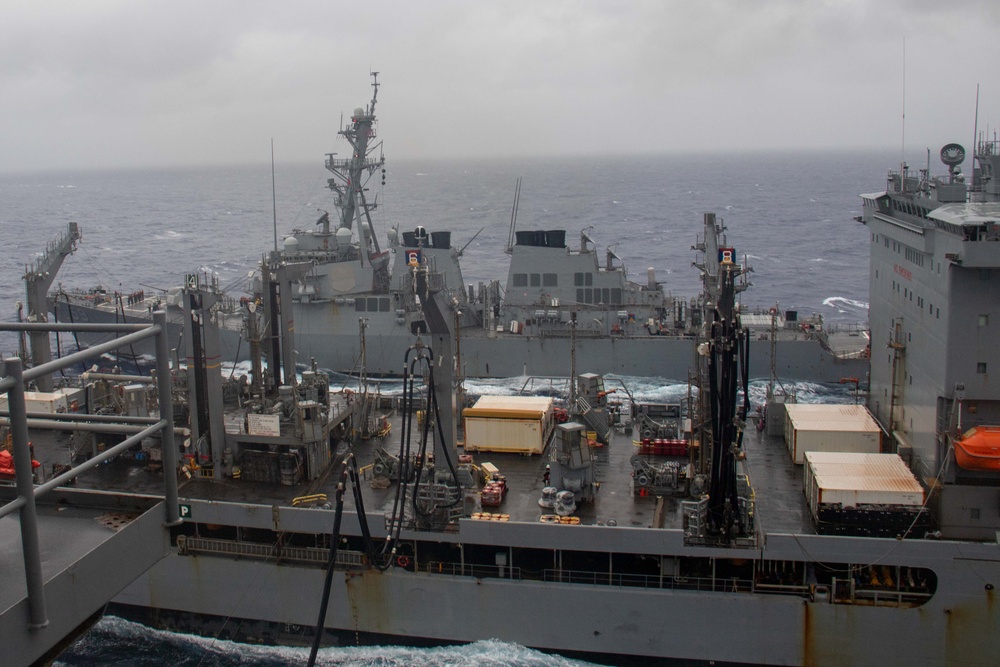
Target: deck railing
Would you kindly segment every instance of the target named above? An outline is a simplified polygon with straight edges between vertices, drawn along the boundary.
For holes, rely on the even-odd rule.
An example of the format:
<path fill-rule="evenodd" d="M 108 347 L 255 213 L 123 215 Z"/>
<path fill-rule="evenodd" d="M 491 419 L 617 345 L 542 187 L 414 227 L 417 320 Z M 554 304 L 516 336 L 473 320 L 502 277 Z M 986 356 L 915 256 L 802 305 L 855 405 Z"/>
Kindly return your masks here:
<path fill-rule="evenodd" d="M 176 471 L 178 454 L 174 441 L 171 383 L 165 313 L 158 310 L 153 316 L 153 324 L 84 324 L 0 323 L 0 331 L 20 331 L 101 332 L 124 333 L 122 337 L 25 370 L 19 357 L 5 360 L 3 376 L 0 380 L 0 391 L 8 394 L 8 410 L 12 439 L 17 497 L 0 508 L 0 518 L 19 510 L 21 537 L 29 611 L 29 627 L 40 628 L 48 624 L 45 601 L 36 505 L 36 499 L 106 461 L 110 460 L 158 431 L 161 436 L 164 471 Z M 135 342 L 155 336 L 157 381 L 160 415 L 157 421 L 104 452 L 36 487 L 33 480 L 25 390 L 25 383 Z M 165 473 L 166 526 L 180 524 L 176 475 Z"/>

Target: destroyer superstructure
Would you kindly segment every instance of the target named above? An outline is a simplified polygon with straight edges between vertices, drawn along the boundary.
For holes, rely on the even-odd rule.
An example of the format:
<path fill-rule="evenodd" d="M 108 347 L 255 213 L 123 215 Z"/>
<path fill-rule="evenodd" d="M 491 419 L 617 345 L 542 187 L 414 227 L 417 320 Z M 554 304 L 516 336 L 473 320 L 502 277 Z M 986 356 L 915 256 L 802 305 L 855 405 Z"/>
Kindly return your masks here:
<path fill-rule="evenodd" d="M 285 364 L 308 366 L 312 358 L 322 369 L 358 374 L 364 345 L 366 373 L 372 376 L 399 376 L 402 354 L 427 327 L 420 305 L 404 282 L 410 265 L 427 264 L 441 277 L 455 302 L 462 373 L 468 377 L 569 376 L 573 351 L 588 358 L 591 372 L 686 379 L 706 306 L 700 295 L 684 296 L 671 293 L 651 268 L 640 283 L 631 279 L 613 246 L 600 250 L 597 244 L 612 229 L 518 229 L 512 216 L 506 248 L 510 261 L 507 277 L 471 285 L 464 282 L 460 259 L 473 238 L 454 239 L 451 230 L 433 228 L 432 221 L 395 219 L 383 245 L 371 215 L 379 208 L 376 193 L 388 174 L 377 124 L 378 78 L 373 74 L 373 95 L 366 107 L 355 109 L 338 133 L 349 148 L 344 154 L 328 153 L 324 161 L 333 198 L 331 211 L 322 211 L 313 228 L 292 230 L 262 259 L 261 276 L 243 297 L 220 298 L 214 314 L 219 323 L 222 358 L 233 361 L 249 357 L 247 305 L 281 298 L 281 326 L 291 341 L 286 355 L 276 351 L 273 358 L 285 358 Z M 775 372 L 784 379 L 828 382 L 864 375 L 866 339 L 862 328 L 839 336 L 827 330 L 820 316 L 799 317 L 793 310 L 745 316 L 744 322 L 753 329 L 752 376 L 769 375 L 774 337 Z M 166 295 L 138 292 L 138 297 L 95 289 L 84 292 L 65 289 L 51 295 L 60 322 L 146 321 L 155 308 L 165 306 L 176 344 L 183 349 L 181 313 L 175 289 Z M 699 271 L 709 270 L 726 231 L 721 221 L 698 232 Z M 278 338 L 279 320 L 273 318 L 255 330 L 260 343 L 269 348 Z M 217 288 L 206 277 L 191 275 L 184 282 Z M 358 319 L 367 320 L 365 341 L 358 335 Z"/>

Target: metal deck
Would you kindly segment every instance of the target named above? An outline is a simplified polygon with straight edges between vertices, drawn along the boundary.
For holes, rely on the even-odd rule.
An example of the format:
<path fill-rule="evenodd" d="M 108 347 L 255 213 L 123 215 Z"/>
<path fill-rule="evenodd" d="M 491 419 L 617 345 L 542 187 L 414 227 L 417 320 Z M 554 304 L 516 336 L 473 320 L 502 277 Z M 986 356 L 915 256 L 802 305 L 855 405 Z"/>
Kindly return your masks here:
<path fill-rule="evenodd" d="M 750 429 L 743 439 L 747 456 L 739 472 L 749 474 L 756 496 L 757 529 L 773 533 L 816 534 L 802 490 L 802 466 L 793 464 L 782 437 L 769 437 Z M 585 524 L 613 522 L 620 526 L 651 527 L 656 503 L 656 497 L 636 497 L 632 490 L 630 457 L 637 451 L 631 435 L 615 431 L 610 445 L 596 449 L 599 489 L 595 502 L 580 505 L 575 515 Z M 508 514 L 510 521 L 537 522 L 542 515 L 552 512 L 539 506 L 546 455 L 476 452 L 472 455 L 475 464 L 492 463 L 506 476 L 509 492 L 500 507 L 483 507 L 484 512 Z M 193 478 L 181 484 L 178 495 L 182 498 L 272 506 L 290 506 L 293 498 L 323 492 L 333 501 L 337 480 L 331 475 L 321 483 L 303 483 L 287 486 L 228 479 L 215 481 Z M 79 480 L 77 488 L 134 494 L 162 494 L 162 476 L 144 463 L 120 457 Z M 44 470 L 49 470 L 52 463 L 68 463 L 69 437 L 59 435 L 36 443 L 36 453 Z M 360 467 L 372 463 L 372 451 L 381 445 L 390 453 L 399 453 L 399 419 L 392 419 L 393 429 L 387 439 L 362 441 L 353 448 Z M 368 472 L 367 483 L 361 484 L 367 513 L 390 513 L 395 487 L 384 489 L 372 488 Z M 665 528 L 682 528 L 681 498 L 666 498 Z M 348 493 L 347 512 L 353 513 L 353 501 Z M 346 453 L 346 445 L 342 443 L 337 453 Z M 667 460 L 663 457 L 651 457 L 655 460 Z"/>
<path fill-rule="evenodd" d="M 163 527 L 164 511 L 162 502 L 145 501 L 145 511 L 138 505 L 121 509 L 81 504 L 76 500 L 68 502 L 65 493 L 54 492 L 56 503 L 37 505 L 38 530 L 41 552 L 45 599 L 51 602 L 47 606 L 48 625 L 41 628 L 31 628 L 27 586 L 25 582 L 19 520 L 14 516 L 0 518 L 0 570 L 4 581 L 0 588 L 0 636 L 4 637 L 3 663 L 11 665 L 31 664 L 74 637 L 112 598 L 164 556 L 169 548 L 169 533 Z M 2 487 L 0 497 L 6 498 L 13 487 Z"/>

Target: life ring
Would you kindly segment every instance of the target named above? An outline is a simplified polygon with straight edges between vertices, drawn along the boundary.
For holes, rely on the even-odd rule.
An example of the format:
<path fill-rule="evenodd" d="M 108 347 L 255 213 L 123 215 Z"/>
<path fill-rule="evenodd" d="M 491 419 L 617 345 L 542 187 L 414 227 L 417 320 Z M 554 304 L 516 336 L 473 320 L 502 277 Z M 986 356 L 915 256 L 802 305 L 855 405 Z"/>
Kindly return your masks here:
<path fill-rule="evenodd" d="M 396 562 L 397 566 L 404 568 L 410 567 L 411 560 L 408 556 L 402 555 L 397 557 Z"/>

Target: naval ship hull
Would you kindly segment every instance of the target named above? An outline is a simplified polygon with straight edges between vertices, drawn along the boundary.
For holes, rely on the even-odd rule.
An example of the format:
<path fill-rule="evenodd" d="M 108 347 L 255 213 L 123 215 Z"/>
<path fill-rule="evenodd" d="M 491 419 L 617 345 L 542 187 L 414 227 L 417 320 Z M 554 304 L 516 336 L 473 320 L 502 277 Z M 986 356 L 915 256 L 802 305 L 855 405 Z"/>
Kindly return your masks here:
<path fill-rule="evenodd" d="M 602 374 L 658 377 L 684 382 L 694 361 L 696 339 L 685 336 L 579 336 L 574 340 L 564 335 L 494 333 L 478 328 L 463 329 L 459 345 L 462 371 L 466 377 L 501 378 L 528 375 L 558 377 L 569 377 L 574 347 L 578 370 Z M 776 341 L 776 375 L 783 380 L 825 383 L 835 383 L 846 377 L 865 378 L 869 361 L 859 354 L 843 357 L 832 353 L 819 339 L 795 332 Z M 327 322 L 329 329 L 299 321 L 296 344 L 300 365 L 314 358 L 320 368 L 350 374 L 360 373 L 361 341 L 352 317 L 352 332 Z M 376 314 L 371 314 L 375 323 L 370 323 L 365 340 L 367 375 L 381 377 L 400 377 L 406 350 L 418 340 L 392 318 L 380 323 Z M 220 354 L 223 362 L 247 361 L 251 347 L 238 330 L 238 318 L 229 315 L 229 327 L 219 327 Z M 58 322 L 115 323 L 122 319 L 113 312 L 60 301 L 57 306 Z M 769 378 L 771 366 L 771 341 L 754 339 L 751 343 L 750 372 L 752 378 Z M 168 314 L 169 345 L 184 355 L 182 313 L 177 309 L 169 309 Z M 109 336 L 80 333 L 77 338 L 84 345 L 102 342 Z M 148 321 L 137 308 L 125 318 L 130 322 Z M 132 349 L 136 355 L 153 355 L 153 349 L 139 344 Z"/>
<path fill-rule="evenodd" d="M 81 324 L 153 323 L 149 312 L 145 306 L 125 309 L 125 316 L 111 307 L 99 307 L 78 303 L 68 304 L 63 298 L 50 305 L 57 322 Z M 241 334 L 241 317 L 231 313 L 220 316 L 218 331 L 221 360 L 232 362 L 249 360 L 251 347 Z M 181 357 L 185 357 L 187 348 L 183 336 L 184 326 L 182 309 L 175 307 L 166 307 L 169 349 L 178 351 Z M 71 336 L 64 334 L 61 339 L 62 352 L 76 351 L 76 346 L 87 347 L 112 340 L 115 335 L 103 332 L 79 332 Z M 134 344 L 119 353 L 132 355 L 151 357 L 155 354 L 154 343 L 146 340 Z"/>
<path fill-rule="evenodd" d="M 1000 579 L 1000 549 L 995 542 L 936 539 L 921 532 L 906 539 L 822 534 L 804 499 L 802 468 L 792 462 L 782 438 L 764 433 L 743 440 L 756 494 L 755 534 L 723 547 L 688 533 L 680 497 L 642 495 L 628 472 L 634 448 L 630 435 L 616 432 L 598 455 L 602 481 L 595 500 L 579 507 L 580 526 L 539 522 L 543 460 L 514 453 L 476 453 L 477 462 L 491 461 L 502 471 L 511 489 L 491 521 L 465 517 L 443 532 L 403 528 L 392 564 L 383 572 L 371 565 L 363 545 L 361 522 L 351 506 L 345 509 L 325 626 L 324 644 L 397 643 L 418 645 L 462 643 L 493 638 L 562 654 L 600 656 L 599 662 L 648 664 L 655 660 L 755 664 L 988 664 L 1000 651 L 994 586 Z M 334 478 L 318 488 L 270 487 L 245 481 L 189 481 L 179 489 L 187 519 L 174 531 L 168 555 L 114 599 L 110 611 L 161 628 L 227 639 L 282 645 L 309 645 L 317 618 L 334 520 L 332 509 L 289 506 L 288 498 L 321 491 L 332 497 Z M 383 541 L 394 494 L 360 480 L 367 522 L 376 543 Z M 361 441 L 352 450 L 361 462 L 371 460 L 372 449 L 390 442 Z M 881 513 L 874 528 L 888 536 Z"/>
<path fill-rule="evenodd" d="M 422 572 L 397 568 L 381 573 L 370 569 L 335 573 L 326 626 L 353 644 L 365 635 L 383 641 L 460 643 L 492 638 L 550 651 L 633 658 L 780 664 L 988 664 L 1000 650 L 992 582 L 1000 580 L 1000 557 L 996 545 L 778 534 L 770 534 L 765 547 L 738 554 L 747 561 L 906 564 L 931 568 L 937 576 L 937 592 L 921 606 L 907 608 L 894 605 L 891 597 L 868 604 L 839 604 L 826 587 L 815 586 L 809 596 L 797 591 L 756 590 L 744 580 L 686 581 L 673 577 L 638 579 L 601 577 L 543 581 L 526 580 L 516 571 L 469 571 L 464 577 L 430 564 Z M 170 629 L 268 643 L 308 643 L 325 574 L 321 567 L 297 566 L 279 561 L 178 555 L 175 551 L 115 600 L 118 611 Z M 552 526 L 465 521 L 457 533 L 439 536 L 450 543 L 489 544 L 501 552 L 524 544 L 561 554 L 574 549 L 605 555 L 610 561 L 627 550 L 661 555 L 665 563 L 687 558 L 729 560 L 732 550 L 686 547 L 682 530 L 653 531 L 626 527 Z M 195 504 L 191 512 L 224 525 L 272 527 L 271 507 Z M 301 530 L 324 530 L 332 520 L 330 511 L 304 510 L 291 517 L 283 507 L 281 520 Z"/>

